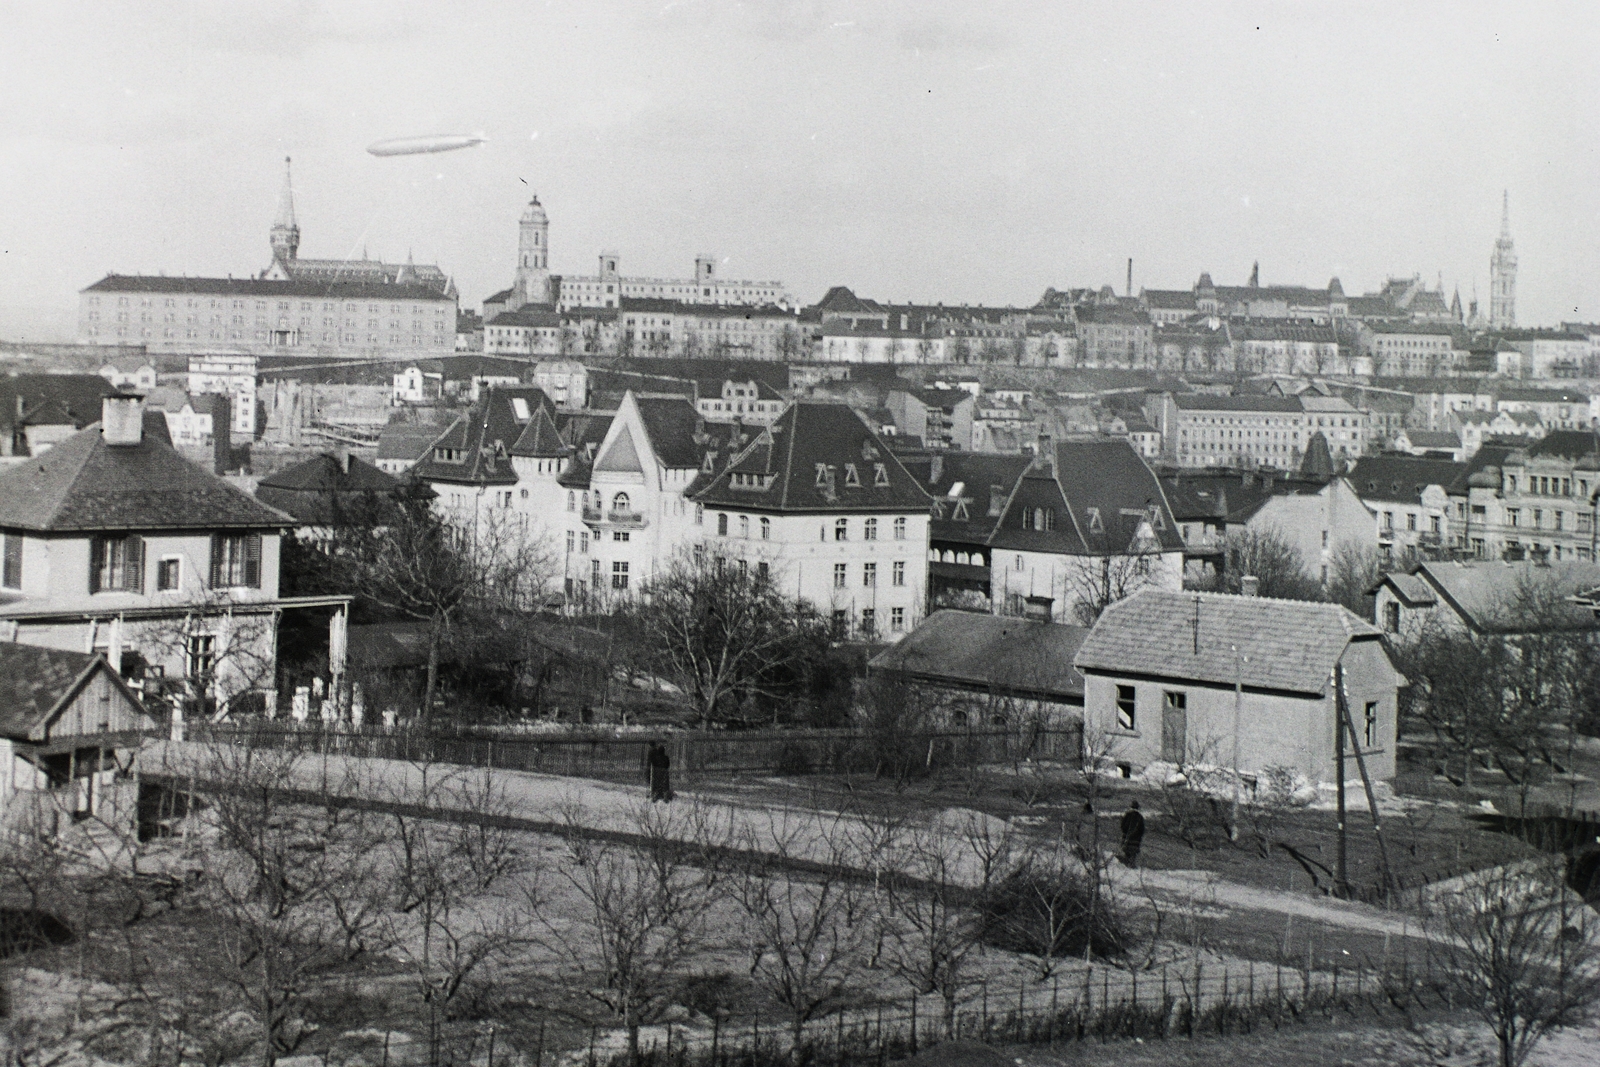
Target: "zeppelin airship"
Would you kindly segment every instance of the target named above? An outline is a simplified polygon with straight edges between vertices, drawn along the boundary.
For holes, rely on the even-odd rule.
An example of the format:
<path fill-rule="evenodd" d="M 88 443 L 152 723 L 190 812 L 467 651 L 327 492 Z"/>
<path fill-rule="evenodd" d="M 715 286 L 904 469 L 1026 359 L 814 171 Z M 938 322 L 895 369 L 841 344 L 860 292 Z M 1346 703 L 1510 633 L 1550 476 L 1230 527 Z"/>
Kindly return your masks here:
<path fill-rule="evenodd" d="M 380 157 L 446 152 L 475 146 L 486 142 L 487 138 L 482 135 L 446 134 L 388 139 L 374 143 L 367 148 L 369 154 Z"/>

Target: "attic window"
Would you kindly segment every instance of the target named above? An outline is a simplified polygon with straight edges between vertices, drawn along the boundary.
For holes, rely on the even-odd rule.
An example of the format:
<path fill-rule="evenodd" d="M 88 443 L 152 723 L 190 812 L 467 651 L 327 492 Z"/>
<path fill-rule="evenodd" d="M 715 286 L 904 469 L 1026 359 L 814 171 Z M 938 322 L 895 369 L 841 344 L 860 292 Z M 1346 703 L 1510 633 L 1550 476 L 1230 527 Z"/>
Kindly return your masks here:
<path fill-rule="evenodd" d="M 710 473 L 714 471 L 715 458 L 716 454 L 714 451 L 705 453 L 702 465 L 702 471 Z"/>
<path fill-rule="evenodd" d="M 846 479 L 846 485 L 849 487 L 860 487 L 861 483 L 856 465 L 852 463 L 845 465 Z"/>
<path fill-rule="evenodd" d="M 829 483 L 828 470 L 828 466 L 822 462 L 815 465 L 816 473 L 816 486 L 821 487 Z"/>
<path fill-rule="evenodd" d="M 959 498 L 954 501 L 953 519 L 958 520 L 969 520 L 968 505 L 968 501 L 963 498 Z"/>
<path fill-rule="evenodd" d="M 1098 533 L 1104 533 L 1104 527 L 1100 509 L 1096 507 L 1089 507 L 1085 509 L 1089 519 L 1089 527 L 1091 532 Z"/>
<path fill-rule="evenodd" d="M 437 448 L 435 451 L 435 459 L 440 462 L 451 463 L 463 463 L 465 460 L 465 449 Z"/>
<path fill-rule="evenodd" d="M 527 399 L 523 397 L 512 397 L 512 405 L 516 419 L 520 422 L 526 422 L 531 418 Z"/>
<path fill-rule="evenodd" d="M 888 487 L 890 483 L 885 464 L 881 463 L 874 463 L 874 485 L 877 487 Z"/>

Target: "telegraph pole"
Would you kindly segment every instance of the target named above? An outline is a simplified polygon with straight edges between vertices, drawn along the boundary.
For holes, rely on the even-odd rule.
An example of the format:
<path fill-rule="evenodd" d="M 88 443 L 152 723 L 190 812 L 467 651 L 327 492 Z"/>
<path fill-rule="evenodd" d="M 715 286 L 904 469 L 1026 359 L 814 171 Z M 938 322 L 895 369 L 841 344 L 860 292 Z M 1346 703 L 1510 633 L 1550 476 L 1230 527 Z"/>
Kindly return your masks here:
<path fill-rule="evenodd" d="M 1343 675 L 1342 662 L 1336 662 L 1334 669 L 1334 696 L 1336 708 L 1335 740 L 1336 772 L 1336 859 L 1335 892 L 1341 895 L 1348 895 L 1346 838 L 1345 735 L 1343 716 L 1339 713 L 1343 704 Z"/>

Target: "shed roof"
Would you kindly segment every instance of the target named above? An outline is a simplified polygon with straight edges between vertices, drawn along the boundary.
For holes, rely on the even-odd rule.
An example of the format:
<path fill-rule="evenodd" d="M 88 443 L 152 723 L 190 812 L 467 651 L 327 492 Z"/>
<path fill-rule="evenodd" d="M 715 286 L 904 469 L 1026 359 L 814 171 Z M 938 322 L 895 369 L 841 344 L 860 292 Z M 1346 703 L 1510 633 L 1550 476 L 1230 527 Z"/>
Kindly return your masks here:
<path fill-rule="evenodd" d="M 74 697 L 95 672 L 103 670 L 113 679 L 115 687 L 136 709 L 140 708 L 138 700 L 107 663 L 103 655 L 81 653 L 14 643 L 0 643 L 0 737 L 40 740 L 42 730 Z"/>

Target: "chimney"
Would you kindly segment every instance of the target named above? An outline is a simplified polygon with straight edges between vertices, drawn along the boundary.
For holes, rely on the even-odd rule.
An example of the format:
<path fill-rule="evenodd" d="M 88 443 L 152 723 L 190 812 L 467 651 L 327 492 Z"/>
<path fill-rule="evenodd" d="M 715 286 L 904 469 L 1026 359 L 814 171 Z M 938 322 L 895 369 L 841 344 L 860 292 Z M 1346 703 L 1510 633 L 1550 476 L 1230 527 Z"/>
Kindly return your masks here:
<path fill-rule="evenodd" d="M 988 511 L 988 516 L 998 516 L 1002 514 L 1006 496 L 1006 489 L 1004 485 L 992 484 L 990 488 Z"/>
<path fill-rule="evenodd" d="M 225 394 L 208 394 L 202 398 L 202 408 L 208 407 L 212 418 L 213 473 L 221 476 L 232 468 L 231 430 L 232 398 Z"/>
<path fill-rule="evenodd" d="M 350 473 L 351 460 L 351 453 L 348 446 L 341 445 L 334 451 L 334 457 L 341 473 L 347 475 Z"/>
<path fill-rule="evenodd" d="M 102 436 L 107 446 L 123 446 L 138 445 L 142 439 L 144 398 L 138 394 L 119 394 L 104 397 L 102 403 Z"/>
<path fill-rule="evenodd" d="M 1248 597 L 1257 597 L 1259 589 L 1259 577 L 1251 575 L 1245 575 L 1240 578 L 1240 595 Z"/>
<path fill-rule="evenodd" d="M 1133 260 L 1130 256 L 1127 261 L 1126 290 L 1126 296 L 1132 297 L 1132 282 Z"/>
<path fill-rule="evenodd" d="M 935 454 L 931 457 L 930 478 L 930 483 L 936 484 L 941 480 L 943 471 L 943 456 Z"/>

